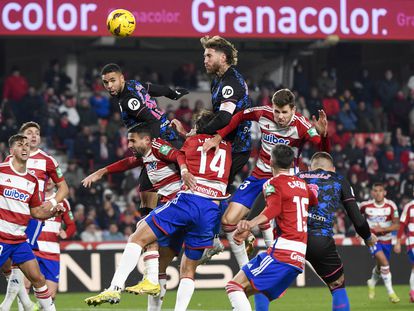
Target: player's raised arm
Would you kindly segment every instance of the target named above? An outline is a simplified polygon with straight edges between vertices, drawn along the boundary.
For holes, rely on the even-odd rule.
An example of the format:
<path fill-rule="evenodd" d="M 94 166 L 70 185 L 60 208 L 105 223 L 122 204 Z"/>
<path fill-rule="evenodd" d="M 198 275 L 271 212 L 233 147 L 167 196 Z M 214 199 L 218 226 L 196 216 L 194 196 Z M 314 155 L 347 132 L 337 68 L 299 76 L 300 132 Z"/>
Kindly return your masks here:
<path fill-rule="evenodd" d="M 177 100 L 184 96 L 188 94 L 189 92 L 187 89 L 183 88 L 178 88 L 174 90 L 170 88 L 167 86 L 159 85 L 155 84 L 147 83 L 147 91 L 151 97 L 159 97 L 163 96 L 169 98 L 173 100 Z"/>

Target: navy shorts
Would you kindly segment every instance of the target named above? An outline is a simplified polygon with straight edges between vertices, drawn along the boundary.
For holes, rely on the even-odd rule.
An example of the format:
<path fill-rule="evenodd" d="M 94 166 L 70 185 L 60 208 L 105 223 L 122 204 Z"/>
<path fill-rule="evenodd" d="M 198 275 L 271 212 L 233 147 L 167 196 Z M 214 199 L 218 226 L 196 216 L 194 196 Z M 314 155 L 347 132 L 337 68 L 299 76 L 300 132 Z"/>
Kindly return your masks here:
<path fill-rule="evenodd" d="M 213 246 L 214 232 L 214 227 L 220 216 L 220 207 L 210 199 L 191 194 L 181 193 L 177 197 L 163 205 L 152 211 L 145 220 L 159 240 L 164 236 L 171 236 L 178 231 L 184 231 L 184 237 L 183 239 L 186 249 L 202 250 Z"/>
<path fill-rule="evenodd" d="M 239 203 L 250 209 L 257 198 L 263 189 L 263 185 L 268 179 L 265 178 L 261 179 L 252 176 L 248 176 L 238 188 L 234 194 L 230 202 L 234 202 Z"/>
<path fill-rule="evenodd" d="M 242 269 L 246 275 L 252 287 L 267 296 L 270 301 L 278 298 L 292 283 L 301 272 L 302 274 L 302 270 L 296 267 L 276 260 L 270 255 L 265 252 L 258 255 L 247 263 Z"/>
<path fill-rule="evenodd" d="M 409 250 L 408 249 L 407 254 L 408 256 L 411 264 L 414 265 L 414 248 L 413 248 Z"/>
<path fill-rule="evenodd" d="M 9 244 L 0 242 L 0 266 L 1 268 L 10 257 L 14 265 L 15 264 L 21 264 L 30 260 L 35 259 L 35 255 L 33 253 L 31 246 L 26 242 L 15 244 Z"/>
<path fill-rule="evenodd" d="M 36 257 L 37 261 L 38 261 L 41 273 L 45 276 L 45 279 L 57 283 L 59 282 L 60 265 L 60 261 L 51 260 L 40 257 Z"/>
<path fill-rule="evenodd" d="M 373 246 L 368 248 L 370 251 L 372 256 L 375 256 L 376 253 L 380 251 L 382 251 L 386 257 L 389 262 L 392 248 L 392 244 L 385 244 L 378 242 Z"/>

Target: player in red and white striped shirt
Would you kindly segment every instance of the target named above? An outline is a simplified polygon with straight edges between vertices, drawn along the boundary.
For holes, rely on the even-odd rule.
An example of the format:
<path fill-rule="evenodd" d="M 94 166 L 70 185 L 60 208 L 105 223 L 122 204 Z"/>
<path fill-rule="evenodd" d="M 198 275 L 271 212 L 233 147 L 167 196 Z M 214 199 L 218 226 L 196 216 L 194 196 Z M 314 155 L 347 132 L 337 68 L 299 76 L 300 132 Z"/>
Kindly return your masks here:
<path fill-rule="evenodd" d="M 405 205 L 402 213 L 400 219 L 400 227 L 398 231 L 397 238 L 397 242 L 394 247 L 394 251 L 399 254 L 401 251 L 401 241 L 404 234 L 405 234 L 406 238 L 405 242 L 409 259 L 412 266 L 410 278 L 409 282 L 410 286 L 410 290 L 409 295 L 411 303 L 414 303 L 414 200 Z"/>
<path fill-rule="evenodd" d="M 275 241 L 266 253 L 261 253 L 241 268 L 239 272 L 226 286 L 227 293 L 234 310 L 245 311 L 252 310 L 248 299 L 246 295 L 255 294 L 259 292 L 264 294 L 270 301 L 278 298 L 304 269 L 307 243 L 307 225 L 308 205 L 318 205 L 318 200 L 305 181 L 295 176 L 290 175 L 289 170 L 294 159 L 294 151 L 287 145 L 278 144 L 271 150 L 271 164 L 274 176 L 264 184 L 263 190 L 266 201 L 266 206 L 263 212 L 252 220 L 241 220 L 238 225 L 233 238 L 238 245 L 242 244 L 254 226 L 274 219 L 278 225 L 275 231 Z"/>
<path fill-rule="evenodd" d="M 272 99 L 273 107 L 266 106 L 250 108 L 240 112 L 235 115 L 227 126 L 217 131 L 217 135 L 211 140 L 205 144 L 204 149 L 208 150 L 216 145 L 218 141 L 224 138 L 236 128 L 241 122 L 248 121 L 254 121 L 258 122 L 261 132 L 261 148 L 256 166 L 253 170 L 252 174 L 242 183 L 234 194 L 227 209 L 222 218 L 223 229 L 226 233 L 228 239 L 240 267 L 248 262 L 248 258 L 243 245 L 235 245 L 231 237 L 236 227 L 237 222 L 244 217 L 248 213 L 256 199 L 261 193 L 263 184 L 272 176 L 272 172 L 270 162 L 270 156 L 272 148 L 278 144 L 284 144 L 290 146 L 294 152 L 295 157 L 294 166 L 298 166 L 301 151 L 305 143 L 309 142 L 317 146 L 319 150 L 325 151 L 329 152 L 329 141 L 327 137 L 327 123 L 326 116 L 323 111 L 320 111 L 319 120 L 314 126 L 308 119 L 296 112 L 295 97 L 293 93 L 287 89 L 283 89 L 276 92 Z M 266 245 L 269 246 L 273 243 L 273 233 L 269 223 L 265 223 L 260 225 Z"/>
<path fill-rule="evenodd" d="M 60 247 L 59 243 L 60 239 L 68 239 L 76 233 L 76 227 L 71 210 L 69 201 L 65 198 L 60 204 L 66 209 L 61 215 L 45 220 L 41 233 L 38 238 L 38 249 L 34 250 L 37 259 L 42 272 L 45 276 L 47 285 L 52 298 L 55 299 L 58 287 L 60 267 Z M 55 184 L 52 179 L 49 179 L 45 187 L 45 201 L 52 199 L 56 196 L 55 189 Z M 62 222 L 66 226 L 64 231 L 62 227 Z"/>
<path fill-rule="evenodd" d="M 372 187 L 372 200 L 367 201 L 360 203 L 360 211 L 366 218 L 372 232 L 378 237 L 378 241 L 374 246 L 370 247 L 370 252 L 376 261 L 376 265 L 373 269 L 371 278 L 367 282 L 369 293 L 369 298 L 374 300 L 375 294 L 375 286 L 379 279 L 382 278 L 388 293 L 389 299 L 392 303 L 397 303 L 401 300 L 395 293 L 392 286 L 392 278 L 389 265 L 389 260 L 392 247 L 392 232 L 398 230 L 399 226 L 399 220 L 398 209 L 394 202 L 385 198 L 386 191 L 383 183 L 374 183 Z"/>
<path fill-rule="evenodd" d="M 28 171 L 26 167 L 27 160 L 29 157 L 29 140 L 24 135 L 16 134 L 9 139 L 10 152 L 13 157 L 0 165 L 0 267 L 10 258 L 20 269 L 33 285 L 35 295 L 43 308 L 46 310 L 56 310 L 47 287 L 44 277 L 40 271 L 39 266 L 29 244 L 26 240 L 27 236 L 25 232 L 30 218 L 45 219 L 59 215 L 64 210 L 62 206 L 58 205 L 52 208 L 48 205 L 42 202 L 37 178 Z M 15 286 L 14 297 L 22 286 L 22 281 L 8 283 L 8 287 Z M 2 303 L 2 309 L 9 310 L 13 299 L 8 299 Z M 8 293 L 12 292 L 8 288 Z"/>

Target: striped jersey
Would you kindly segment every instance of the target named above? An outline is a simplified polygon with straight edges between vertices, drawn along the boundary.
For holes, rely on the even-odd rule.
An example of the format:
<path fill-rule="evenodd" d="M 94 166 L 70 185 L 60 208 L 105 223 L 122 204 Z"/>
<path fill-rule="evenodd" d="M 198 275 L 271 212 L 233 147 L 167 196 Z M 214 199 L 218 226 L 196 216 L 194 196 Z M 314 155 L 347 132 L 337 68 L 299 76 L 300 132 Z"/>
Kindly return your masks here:
<path fill-rule="evenodd" d="M 50 260 L 59 260 L 60 255 L 59 234 L 62 227 L 62 221 L 66 227 L 66 231 L 68 238 L 76 232 L 76 228 L 70 208 L 69 201 L 65 199 L 60 203 L 65 207 L 65 212 L 61 215 L 54 217 L 48 219 L 44 221 L 44 225 L 40 234 L 37 241 L 38 249 L 34 251 L 36 256 Z M 55 195 L 51 196 L 44 199 L 49 200 L 55 197 Z"/>
<path fill-rule="evenodd" d="M 269 221 L 274 219 L 276 223 L 276 227 L 274 230 L 275 241 L 273 247 L 268 248 L 268 253 L 273 255 L 276 260 L 295 266 L 303 270 L 305 263 L 305 258 L 307 243 L 307 227 L 308 205 L 317 205 L 318 201 L 315 195 L 310 189 L 305 181 L 295 176 L 280 174 L 266 181 L 263 187 L 263 191 L 266 202 L 266 206 L 262 213 Z"/>
<path fill-rule="evenodd" d="M 27 170 L 24 174 L 16 171 L 12 165 L 12 158 L 7 161 L 0 164 L 0 242 L 11 244 L 18 244 L 26 241 L 27 237 L 25 231 L 30 218 L 30 207 L 39 207 L 42 203 L 39 191 L 39 185 L 36 177 Z"/>
<path fill-rule="evenodd" d="M 384 198 L 384 203 L 380 205 L 376 204 L 374 200 L 365 201 L 360 204 L 360 211 L 365 217 L 371 229 L 377 226 L 384 228 L 391 226 L 394 220 L 399 218 L 398 209 L 396 205 L 393 201 Z M 392 240 L 392 234 L 393 233 L 389 232 L 378 236 L 378 241 L 385 244 L 390 244 Z"/>
<path fill-rule="evenodd" d="M 54 183 L 58 183 L 64 180 L 62 172 L 57 161 L 51 156 L 39 149 L 32 153 L 31 153 L 26 165 L 30 173 L 38 178 L 39 185 L 39 189 L 41 193 L 42 199 L 44 199 L 45 186 L 49 177 L 53 179 Z M 6 161 L 12 157 L 8 156 L 5 161 Z"/>
<path fill-rule="evenodd" d="M 272 107 L 266 106 L 261 106 L 247 109 L 236 114 L 228 125 L 217 132 L 220 136 L 224 138 L 230 133 L 242 122 L 249 120 L 258 122 L 261 132 L 261 149 L 259 154 L 259 158 L 255 167 L 252 172 L 252 176 L 260 179 L 265 178 L 267 179 L 272 177 L 272 173 L 270 163 L 270 156 L 273 146 L 277 144 L 285 144 L 291 146 L 295 153 L 295 167 L 299 164 L 298 160 L 304 145 L 308 141 L 317 146 L 320 150 L 329 152 L 329 140 L 320 136 L 317 131 L 312 125 L 308 119 L 298 113 L 294 114 L 288 126 L 282 128 L 275 122 Z"/>
<path fill-rule="evenodd" d="M 400 229 L 399 229 L 397 237 L 400 238 L 402 237 L 403 233 L 405 233 L 407 250 L 410 250 L 414 248 L 414 200 L 406 204 L 403 209 L 400 219 Z"/>
<path fill-rule="evenodd" d="M 214 136 L 203 134 L 199 134 L 194 136 L 187 138 L 181 149 L 185 156 L 185 160 L 189 171 L 195 178 L 196 182 L 196 186 L 194 191 L 187 190 L 182 191 L 213 199 L 224 199 L 228 197 L 226 192 L 232 160 L 232 148 L 230 142 L 222 141 L 220 143 L 217 151 L 213 150 L 209 150 L 206 154 L 203 150 L 203 143 Z"/>

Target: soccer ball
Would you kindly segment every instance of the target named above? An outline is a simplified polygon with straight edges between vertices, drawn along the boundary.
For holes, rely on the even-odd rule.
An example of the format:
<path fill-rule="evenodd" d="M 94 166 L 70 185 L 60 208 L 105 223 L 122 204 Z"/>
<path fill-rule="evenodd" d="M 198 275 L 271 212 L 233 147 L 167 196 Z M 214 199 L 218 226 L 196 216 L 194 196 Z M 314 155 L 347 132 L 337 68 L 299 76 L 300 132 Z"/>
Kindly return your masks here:
<path fill-rule="evenodd" d="M 124 9 L 116 9 L 109 14 L 107 18 L 107 28 L 111 34 L 117 37 L 126 37 L 131 35 L 135 29 L 136 25 L 135 19 L 133 14 L 129 11 Z"/>

